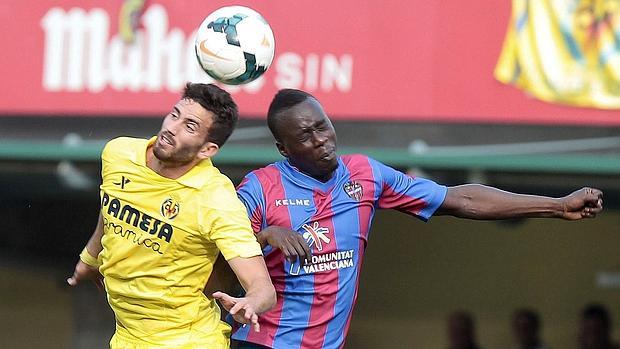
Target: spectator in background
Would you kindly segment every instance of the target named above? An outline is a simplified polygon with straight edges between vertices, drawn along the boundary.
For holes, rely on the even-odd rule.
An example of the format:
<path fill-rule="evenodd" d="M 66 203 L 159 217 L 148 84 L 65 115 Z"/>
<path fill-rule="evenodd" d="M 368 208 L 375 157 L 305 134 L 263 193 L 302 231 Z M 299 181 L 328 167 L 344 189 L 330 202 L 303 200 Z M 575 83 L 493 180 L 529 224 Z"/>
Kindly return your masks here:
<path fill-rule="evenodd" d="M 612 321 L 609 313 L 605 306 L 598 304 L 590 304 L 585 307 L 581 314 L 579 333 L 579 349 L 620 349 L 620 346 L 613 342 L 611 338 L 611 331 Z"/>
<path fill-rule="evenodd" d="M 470 313 L 463 311 L 456 311 L 449 316 L 448 321 L 448 328 L 447 326 L 448 333 L 449 345 L 448 349 L 478 349 L 480 348 L 476 342 L 475 327 L 474 319 Z"/>
<path fill-rule="evenodd" d="M 516 343 L 515 349 L 548 349 L 548 347 L 543 344 L 540 338 L 540 327 L 541 325 L 539 315 L 533 309 L 519 309 L 513 314 L 512 321 L 512 327 Z"/>

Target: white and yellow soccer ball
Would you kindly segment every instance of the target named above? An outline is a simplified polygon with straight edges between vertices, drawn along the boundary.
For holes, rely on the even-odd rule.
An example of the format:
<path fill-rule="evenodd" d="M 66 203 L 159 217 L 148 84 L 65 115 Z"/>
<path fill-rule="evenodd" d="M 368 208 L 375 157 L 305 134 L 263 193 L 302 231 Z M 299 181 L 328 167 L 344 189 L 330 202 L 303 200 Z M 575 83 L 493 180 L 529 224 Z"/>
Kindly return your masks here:
<path fill-rule="evenodd" d="M 211 77 L 223 83 L 233 85 L 245 84 L 258 78 L 267 70 L 272 63 L 275 51 L 275 39 L 270 26 L 259 13 L 247 7 L 241 6 L 229 6 L 220 8 L 206 17 L 197 31 L 195 44 L 196 56 L 201 67 Z"/>

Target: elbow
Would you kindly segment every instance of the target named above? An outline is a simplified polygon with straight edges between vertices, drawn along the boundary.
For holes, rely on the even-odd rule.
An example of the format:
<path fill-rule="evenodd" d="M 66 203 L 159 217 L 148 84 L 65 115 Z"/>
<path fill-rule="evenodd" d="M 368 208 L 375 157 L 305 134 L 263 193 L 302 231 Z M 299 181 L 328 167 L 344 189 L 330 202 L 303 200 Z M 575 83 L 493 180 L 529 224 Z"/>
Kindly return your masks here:
<path fill-rule="evenodd" d="M 481 211 L 474 204 L 474 200 L 473 196 L 469 195 L 462 195 L 459 199 L 457 204 L 455 216 L 463 218 L 467 218 L 478 217 Z"/>

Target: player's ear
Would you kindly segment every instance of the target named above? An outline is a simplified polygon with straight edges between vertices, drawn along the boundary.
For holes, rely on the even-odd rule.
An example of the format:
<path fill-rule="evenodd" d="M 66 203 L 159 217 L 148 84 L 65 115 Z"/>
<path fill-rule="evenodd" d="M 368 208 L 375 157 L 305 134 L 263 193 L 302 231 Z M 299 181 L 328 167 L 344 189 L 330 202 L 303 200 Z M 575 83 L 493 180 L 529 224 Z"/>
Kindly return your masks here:
<path fill-rule="evenodd" d="M 210 158 L 216 155 L 219 150 L 219 146 L 216 144 L 212 142 L 206 142 L 203 146 L 199 151 L 197 155 L 199 159 L 203 159 Z"/>
<path fill-rule="evenodd" d="M 278 141 L 275 142 L 276 146 L 279 152 L 283 157 L 288 158 L 288 154 L 283 145 L 283 144 Z"/>

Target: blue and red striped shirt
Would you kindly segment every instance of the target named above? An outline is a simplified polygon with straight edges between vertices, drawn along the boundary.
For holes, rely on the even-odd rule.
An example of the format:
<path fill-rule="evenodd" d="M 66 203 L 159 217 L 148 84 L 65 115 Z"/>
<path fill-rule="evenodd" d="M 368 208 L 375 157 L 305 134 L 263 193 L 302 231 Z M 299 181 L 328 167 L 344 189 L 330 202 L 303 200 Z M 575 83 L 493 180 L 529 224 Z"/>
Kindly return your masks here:
<path fill-rule="evenodd" d="M 278 296 L 276 307 L 260 316 L 261 329 L 259 333 L 250 330 L 250 326 L 236 329 L 232 338 L 255 343 L 276 349 L 329 349 L 343 347 L 357 293 L 359 277 L 372 219 L 376 208 L 393 208 L 427 221 L 444 201 L 447 188 L 427 179 L 413 178 L 364 155 L 346 155 L 338 158 L 339 165 L 332 178 L 324 183 L 302 173 L 284 160 L 254 171 L 247 175 L 237 190 L 240 198 L 246 205 L 255 233 L 271 225 L 290 228 L 302 235 L 310 247 L 313 255 L 309 264 L 289 263 L 280 251 L 267 246 L 263 251 L 270 275 Z"/>

